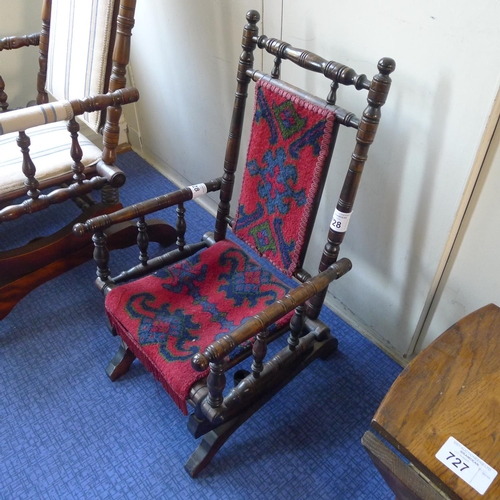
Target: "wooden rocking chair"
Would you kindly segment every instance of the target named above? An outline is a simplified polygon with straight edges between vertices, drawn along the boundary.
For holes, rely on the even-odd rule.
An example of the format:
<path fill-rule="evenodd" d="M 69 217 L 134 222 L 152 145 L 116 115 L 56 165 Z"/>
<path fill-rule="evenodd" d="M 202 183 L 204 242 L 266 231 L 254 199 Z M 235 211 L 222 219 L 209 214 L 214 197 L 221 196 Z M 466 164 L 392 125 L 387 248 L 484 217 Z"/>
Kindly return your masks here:
<path fill-rule="evenodd" d="M 380 109 L 387 97 L 395 64 L 392 59 L 384 58 L 378 64 L 379 73 L 370 79 L 341 64 L 327 60 L 278 40 L 258 35 L 259 12 L 249 11 L 243 33 L 242 52 L 238 66 L 235 102 L 222 177 L 178 190 L 103 217 L 97 217 L 75 226 L 75 234 L 94 233 L 97 285 L 105 295 L 106 311 L 114 332 L 122 338 L 120 349 L 106 370 L 112 381 L 127 371 L 136 357 L 155 375 L 185 414 L 189 405 L 193 410 L 187 426 L 195 438 L 206 436 L 184 466 L 193 478 L 209 463 L 217 451 L 237 428 L 315 359 L 328 357 L 337 347 L 337 341 L 318 317 L 329 284 L 350 270 L 351 264 L 347 258 L 336 261 L 352 209 L 361 174 L 380 119 Z M 357 129 L 354 150 L 330 227 L 318 274 L 312 277 L 302 267 L 338 132 L 343 127 Z M 110 274 L 104 229 L 133 218 L 139 218 L 140 264 L 114 277 Z M 219 189 L 220 197 L 214 233 L 205 233 L 201 242 L 188 244 L 183 240 L 186 227 L 184 202 Z M 148 258 L 145 215 L 177 204 L 177 249 L 156 258 Z M 240 143 L 247 90 L 251 80 L 256 82 L 256 103 L 241 196 L 234 217 L 230 216 L 230 204 Z M 281 60 L 288 60 L 308 70 L 324 74 L 332 84 L 326 100 L 311 95 L 279 79 Z M 368 105 L 360 118 L 335 103 L 337 89 L 340 85 L 368 91 Z M 253 51 L 258 47 L 276 56 L 275 65 L 270 75 L 253 68 Z M 248 371 L 239 369 L 234 373 L 235 387 L 225 392 L 227 370 L 238 368 L 243 360 L 253 353 L 253 361 Z M 282 349 L 265 361 L 268 344 L 290 331 Z M 295 288 L 293 277 L 301 283 Z M 234 234 L 227 233 L 228 224 Z"/>
<path fill-rule="evenodd" d="M 42 29 L 40 33 L 24 36 L 14 36 L 0 39 L 0 51 L 19 49 L 30 46 L 38 46 L 40 51 L 36 106 L 9 111 L 4 80 L 0 77 L 0 234 L 0 319 L 4 318 L 23 297 L 36 287 L 92 257 L 93 247 L 90 237 L 77 239 L 72 232 L 73 225 L 90 217 L 120 209 L 118 190 L 125 182 L 125 175 L 114 166 L 119 145 L 121 106 L 138 100 L 138 91 L 117 92 L 125 87 L 136 0 L 44 0 L 42 8 Z M 84 211 L 81 216 L 50 236 L 37 235 L 36 223 L 25 221 L 34 227 L 33 239 L 19 247 L 10 243 L 8 222 L 63 202 L 72 199 Z M 150 238 L 166 244 L 175 241 L 175 231 L 164 223 L 150 226 Z M 110 244 L 113 249 L 136 244 L 135 235 L 125 226 L 115 232 Z M 79 134 L 80 126 L 76 116 L 95 133 L 103 135 L 103 150 Z M 101 189 L 102 202 L 95 202 L 89 194 L 96 189 Z"/>

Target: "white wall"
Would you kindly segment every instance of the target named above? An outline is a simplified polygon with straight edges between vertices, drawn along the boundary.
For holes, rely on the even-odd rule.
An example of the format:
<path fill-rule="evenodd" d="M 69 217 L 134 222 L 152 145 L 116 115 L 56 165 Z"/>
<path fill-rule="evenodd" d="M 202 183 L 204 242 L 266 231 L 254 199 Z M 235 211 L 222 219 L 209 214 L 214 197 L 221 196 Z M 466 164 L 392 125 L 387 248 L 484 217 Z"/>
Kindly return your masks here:
<path fill-rule="evenodd" d="M 20 49 L 6 51 L 2 51 L 1 56 L 0 74 L 6 83 L 5 91 L 8 96 L 8 101 L 11 108 L 26 106 L 28 101 L 36 98 L 36 84 L 38 68 L 38 57 L 39 53 L 37 47 L 25 47 Z M 21 36 L 41 31 L 41 10 L 42 0 L 0 0 L 0 11 L 2 15 L 0 19 L 0 38 L 11 36 Z"/>
<path fill-rule="evenodd" d="M 419 344 L 419 349 L 424 348 L 460 318 L 491 302 L 500 305 L 500 262 L 499 258 L 500 238 L 499 224 L 500 220 L 500 200 L 498 195 L 500 183 L 500 127 L 498 126 L 494 136 L 455 244 L 425 324 Z"/>

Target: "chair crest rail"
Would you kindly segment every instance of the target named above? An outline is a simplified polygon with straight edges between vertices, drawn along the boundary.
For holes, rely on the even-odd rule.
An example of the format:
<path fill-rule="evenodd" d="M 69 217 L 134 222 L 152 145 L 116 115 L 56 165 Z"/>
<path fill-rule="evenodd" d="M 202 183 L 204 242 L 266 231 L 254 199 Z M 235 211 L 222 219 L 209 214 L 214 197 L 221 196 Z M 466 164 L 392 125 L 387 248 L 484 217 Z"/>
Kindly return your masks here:
<path fill-rule="evenodd" d="M 325 77 L 337 83 L 345 85 L 352 85 L 358 90 L 364 89 L 369 90 L 372 81 L 363 74 L 357 74 L 352 68 L 334 61 L 329 61 L 309 51 L 294 47 L 287 43 L 277 39 L 262 35 L 254 38 L 259 48 L 263 49 L 279 58 L 288 60 L 304 68 L 318 73 L 322 73 Z"/>

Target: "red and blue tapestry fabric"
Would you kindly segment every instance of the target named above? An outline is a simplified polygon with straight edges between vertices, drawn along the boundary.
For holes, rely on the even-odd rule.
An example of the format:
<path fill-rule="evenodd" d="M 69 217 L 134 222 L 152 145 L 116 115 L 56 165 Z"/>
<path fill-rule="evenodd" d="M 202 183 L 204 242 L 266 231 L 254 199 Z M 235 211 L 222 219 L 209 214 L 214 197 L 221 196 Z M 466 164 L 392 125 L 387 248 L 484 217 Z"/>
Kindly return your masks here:
<path fill-rule="evenodd" d="M 270 272 L 262 267 L 236 244 L 228 240 L 223 240 L 187 259 L 158 272 L 154 275 L 115 288 L 106 297 L 106 312 L 112 325 L 135 355 L 161 382 L 172 398 L 183 412 L 187 413 L 186 401 L 191 385 L 207 374 L 194 371 L 189 362 L 193 355 L 203 350 L 218 337 L 228 333 L 243 322 L 285 295 L 290 288 Z M 290 314 L 279 322 L 278 326 L 289 320 Z"/>
<path fill-rule="evenodd" d="M 279 88 L 271 82 L 260 81 L 256 84 L 255 109 L 242 189 L 235 219 L 234 232 L 243 241 L 289 276 L 296 271 L 310 221 L 312 206 L 317 193 L 323 169 L 328 168 L 327 159 L 335 117 L 334 112 L 312 104 Z"/>

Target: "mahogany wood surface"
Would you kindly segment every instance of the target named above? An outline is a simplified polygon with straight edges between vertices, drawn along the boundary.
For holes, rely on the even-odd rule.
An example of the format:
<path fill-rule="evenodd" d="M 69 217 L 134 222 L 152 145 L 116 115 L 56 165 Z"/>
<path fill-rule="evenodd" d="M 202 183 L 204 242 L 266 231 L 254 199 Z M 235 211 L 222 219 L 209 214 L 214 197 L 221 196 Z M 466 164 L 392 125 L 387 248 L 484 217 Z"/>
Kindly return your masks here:
<path fill-rule="evenodd" d="M 500 499 L 500 476 L 496 477 L 483 496 L 471 487 L 437 459 L 435 455 L 449 437 L 453 437 L 497 471 L 500 469 L 500 307 L 490 304 L 468 315 L 452 326 L 416 357 L 397 378 L 378 409 L 372 421 L 373 428 L 406 457 L 430 480 L 452 498 L 473 499 Z"/>

